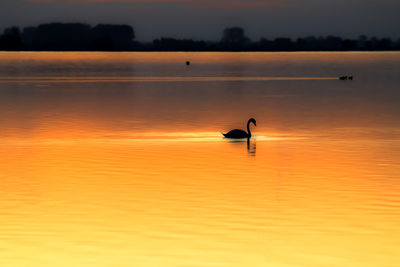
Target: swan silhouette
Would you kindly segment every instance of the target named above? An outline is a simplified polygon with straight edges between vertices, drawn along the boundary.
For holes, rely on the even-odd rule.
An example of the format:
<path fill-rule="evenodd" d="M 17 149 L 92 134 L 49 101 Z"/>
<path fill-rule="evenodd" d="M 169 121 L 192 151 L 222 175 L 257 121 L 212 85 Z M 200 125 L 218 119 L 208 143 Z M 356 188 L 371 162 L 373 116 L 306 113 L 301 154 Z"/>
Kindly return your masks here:
<path fill-rule="evenodd" d="M 250 123 L 253 123 L 256 127 L 256 121 L 254 118 L 250 118 L 247 123 L 247 130 L 248 132 L 245 131 L 240 129 L 234 129 L 230 131 L 227 133 L 222 133 L 226 138 L 237 139 L 247 138 L 251 138 Z"/>

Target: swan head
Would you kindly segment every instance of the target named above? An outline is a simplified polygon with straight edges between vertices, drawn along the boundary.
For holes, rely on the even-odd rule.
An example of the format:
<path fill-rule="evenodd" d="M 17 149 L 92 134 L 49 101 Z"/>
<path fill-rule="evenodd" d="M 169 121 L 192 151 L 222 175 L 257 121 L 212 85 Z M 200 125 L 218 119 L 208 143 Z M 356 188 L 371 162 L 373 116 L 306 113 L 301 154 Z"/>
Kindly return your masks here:
<path fill-rule="evenodd" d="M 250 118 L 248 122 L 248 124 L 253 123 L 256 127 L 256 120 L 254 118 Z"/>

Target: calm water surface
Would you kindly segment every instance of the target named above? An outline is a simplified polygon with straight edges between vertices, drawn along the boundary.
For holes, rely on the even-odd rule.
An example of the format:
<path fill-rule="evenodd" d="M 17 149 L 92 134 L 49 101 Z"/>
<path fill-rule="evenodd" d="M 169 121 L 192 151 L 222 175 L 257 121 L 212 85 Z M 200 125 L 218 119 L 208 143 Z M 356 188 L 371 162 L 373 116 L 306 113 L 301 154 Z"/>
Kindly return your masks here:
<path fill-rule="evenodd" d="M 400 53 L 0 53 L 0 266 L 308 266 L 400 266 Z M 234 128 L 244 128 L 248 117 L 256 117 L 258 126 L 253 128 L 255 138 L 249 143 L 228 141 L 219 134 Z M 339 81 L 336 76 L 354 74 L 355 81 Z M 193 63 L 189 68 L 185 64 L 187 59 Z"/>

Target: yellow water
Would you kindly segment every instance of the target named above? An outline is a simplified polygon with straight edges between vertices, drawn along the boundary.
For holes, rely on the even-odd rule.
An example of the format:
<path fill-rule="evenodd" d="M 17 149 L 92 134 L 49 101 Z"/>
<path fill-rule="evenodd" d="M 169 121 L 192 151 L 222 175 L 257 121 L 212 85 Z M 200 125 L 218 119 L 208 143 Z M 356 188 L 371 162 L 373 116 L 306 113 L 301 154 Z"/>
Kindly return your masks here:
<path fill-rule="evenodd" d="M 2 53 L 0 58 L 0 167 L 0 266 L 389 266 L 398 266 L 400 251 L 400 113 L 398 92 L 400 53 L 216 53 Z M 250 142 L 233 142 L 222 138 L 220 133 L 235 128 L 245 128 L 246 121 L 251 115 L 258 120 Z M 343 69 L 355 75 L 354 82 L 345 82 L 330 78 Z M 183 65 L 188 57 L 193 62 L 189 70 Z"/>

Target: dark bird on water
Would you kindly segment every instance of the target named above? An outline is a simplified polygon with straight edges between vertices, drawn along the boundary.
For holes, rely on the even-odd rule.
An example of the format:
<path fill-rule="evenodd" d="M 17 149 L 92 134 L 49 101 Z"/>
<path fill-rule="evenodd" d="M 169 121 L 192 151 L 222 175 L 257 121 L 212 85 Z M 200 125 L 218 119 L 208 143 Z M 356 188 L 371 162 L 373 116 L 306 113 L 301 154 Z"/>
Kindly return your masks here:
<path fill-rule="evenodd" d="M 353 76 L 341 76 L 340 75 L 339 80 L 353 80 Z"/>
<path fill-rule="evenodd" d="M 186 65 L 189 66 L 191 64 L 190 61 L 186 61 Z"/>
<path fill-rule="evenodd" d="M 248 132 L 245 131 L 240 129 L 234 129 L 230 131 L 227 133 L 223 133 L 223 134 L 226 138 L 237 139 L 247 138 L 251 138 L 250 123 L 253 123 L 256 127 L 256 121 L 254 118 L 250 118 L 247 123 L 247 130 Z"/>

